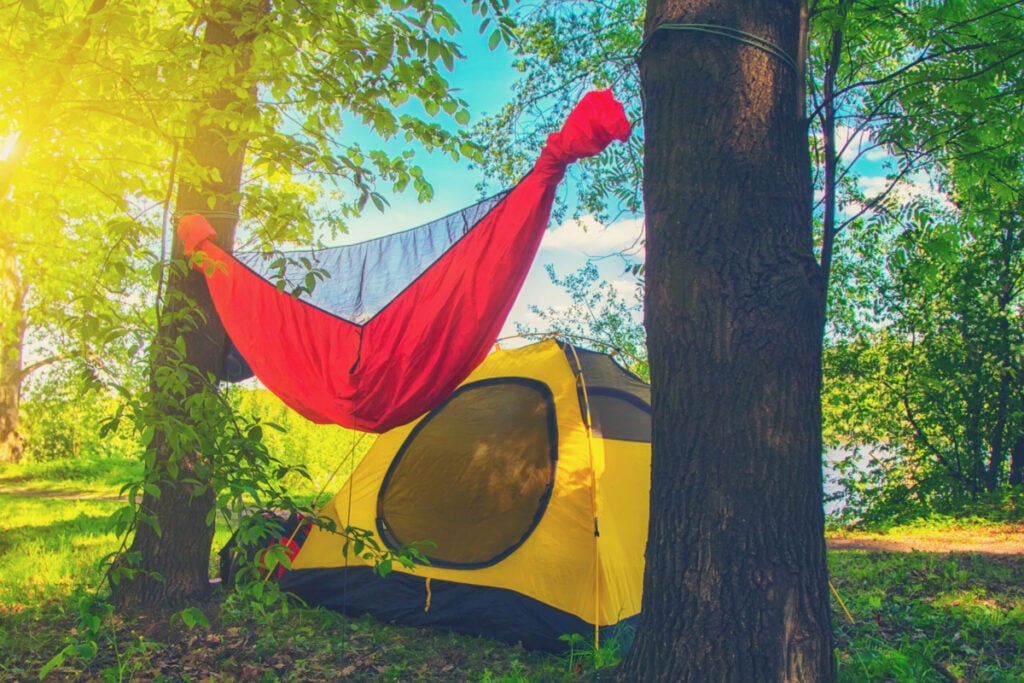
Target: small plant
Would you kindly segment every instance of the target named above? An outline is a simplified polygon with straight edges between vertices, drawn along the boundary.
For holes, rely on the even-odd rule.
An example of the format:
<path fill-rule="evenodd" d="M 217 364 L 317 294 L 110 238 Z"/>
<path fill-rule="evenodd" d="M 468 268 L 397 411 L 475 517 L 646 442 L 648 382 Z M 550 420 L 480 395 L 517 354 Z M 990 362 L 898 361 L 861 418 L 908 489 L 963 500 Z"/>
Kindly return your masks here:
<path fill-rule="evenodd" d="M 632 626 L 620 625 L 615 630 L 611 636 L 598 643 L 596 647 L 591 639 L 584 637 L 581 633 L 564 634 L 558 639 L 568 644 L 569 648 L 568 652 L 565 656 L 568 668 L 571 672 L 579 674 L 585 671 L 598 671 L 616 666 L 621 663 L 622 655 L 631 645 L 635 630 Z"/>
<path fill-rule="evenodd" d="M 114 664 L 101 669 L 100 673 L 104 681 L 128 681 L 145 660 L 145 655 L 160 645 L 140 636 L 125 648 L 120 647 L 114 615 L 114 607 L 103 598 L 92 593 L 80 597 L 78 601 L 78 619 L 66 645 L 39 670 L 39 680 L 43 679 L 58 667 L 63 666 L 70 657 L 86 665 L 92 662 L 104 647 L 109 647 L 114 657 Z"/>
<path fill-rule="evenodd" d="M 530 683 L 530 679 L 524 676 L 517 671 L 510 674 L 503 675 L 494 673 L 488 669 L 483 672 L 480 679 L 480 683 Z"/>

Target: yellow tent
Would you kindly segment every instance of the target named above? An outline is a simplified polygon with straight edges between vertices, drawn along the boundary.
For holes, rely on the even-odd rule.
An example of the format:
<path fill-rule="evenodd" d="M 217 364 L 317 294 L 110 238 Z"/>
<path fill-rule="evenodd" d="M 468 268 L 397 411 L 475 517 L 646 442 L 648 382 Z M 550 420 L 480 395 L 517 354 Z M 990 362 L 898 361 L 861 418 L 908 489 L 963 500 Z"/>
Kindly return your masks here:
<path fill-rule="evenodd" d="M 434 543 L 424 550 L 431 563 L 410 569 L 397 566 L 385 579 L 374 574 L 370 563 L 342 550 L 346 540 L 339 534 L 313 529 L 281 585 L 312 603 L 351 613 L 369 613 L 390 622 L 441 627 L 523 643 L 527 647 L 564 650 L 561 634 L 580 633 L 589 636 L 635 619 L 640 611 L 650 483 L 650 387 L 602 354 L 549 340 L 521 348 L 494 351 L 443 405 L 414 422 L 381 435 L 345 485 L 323 511 L 340 529 L 350 526 L 374 531 L 382 545 L 395 549 L 417 540 Z"/>

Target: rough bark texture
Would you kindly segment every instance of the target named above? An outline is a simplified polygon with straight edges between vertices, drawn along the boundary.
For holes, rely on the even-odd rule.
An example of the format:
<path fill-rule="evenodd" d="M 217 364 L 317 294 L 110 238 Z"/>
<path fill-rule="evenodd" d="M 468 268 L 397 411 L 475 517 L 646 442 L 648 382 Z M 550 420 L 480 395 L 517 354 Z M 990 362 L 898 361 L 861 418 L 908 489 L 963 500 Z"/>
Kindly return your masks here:
<path fill-rule="evenodd" d="M 0 462 L 20 462 L 23 451 L 23 438 L 19 430 L 20 414 L 21 384 L 23 377 L 23 339 L 25 330 L 24 307 L 25 292 L 13 253 L 2 251 L 0 255 Z"/>
<path fill-rule="evenodd" d="M 149 447 L 154 459 L 151 467 L 161 494 L 157 497 L 146 491 L 141 504 L 142 512 L 157 519 L 159 531 L 151 524 L 140 522 L 129 552 L 139 554 L 138 566 L 143 570 L 133 580 L 113 586 L 115 600 L 125 607 L 174 606 L 205 598 L 209 591 L 209 558 L 215 528 L 206 521 L 215 505 L 215 491 L 206 484 L 213 464 L 209 453 L 175 451 L 174 438 L 158 428 Z M 158 331 L 151 383 L 157 411 L 172 413 L 181 410 L 180 397 L 166 396 L 158 379 L 162 372 L 178 367 L 179 361 L 171 350 L 179 336 L 185 343 L 184 363 L 198 369 L 200 375 L 220 374 L 228 341 L 210 297 L 203 274 L 192 269 L 171 269 Z M 214 180 L 199 184 L 182 183 L 178 193 L 175 214 L 202 213 L 216 231 L 218 247 L 231 252 L 240 200 L 240 186 L 246 146 L 237 133 L 221 126 L 200 124 L 185 153 Z M 236 79 L 210 95 L 202 111 L 216 110 L 240 116 L 255 103 L 255 91 L 245 80 L 253 35 L 235 32 L 244 11 L 259 11 L 262 2 L 232 4 L 230 13 L 210 12 L 221 20 L 207 22 L 203 41 L 216 53 L 226 50 L 235 52 Z M 189 375 L 186 396 L 211 390 L 200 377 Z M 175 235 L 171 256 L 178 262 L 184 262 L 183 244 Z M 187 322 L 188 317 L 199 322 L 198 328 Z M 199 479 L 200 485 L 185 483 L 188 479 Z"/>
<path fill-rule="evenodd" d="M 644 195 L 647 226 L 647 323 L 653 407 L 651 512 L 642 616 L 636 641 L 619 674 L 624 681 L 830 681 L 834 670 L 826 569 L 822 497 L 820 379 L 824 284 L 813 253 L 808 138 L 799 76 L 779 58 L 735 40 L 695 30 L 654 30 L 660 23 L 711 24 L 738 29 L 770 41 L 792 56 L 799 54 L 801 3 L 796 0 L 649 0 L 641 64 L 645 133 Z"/>

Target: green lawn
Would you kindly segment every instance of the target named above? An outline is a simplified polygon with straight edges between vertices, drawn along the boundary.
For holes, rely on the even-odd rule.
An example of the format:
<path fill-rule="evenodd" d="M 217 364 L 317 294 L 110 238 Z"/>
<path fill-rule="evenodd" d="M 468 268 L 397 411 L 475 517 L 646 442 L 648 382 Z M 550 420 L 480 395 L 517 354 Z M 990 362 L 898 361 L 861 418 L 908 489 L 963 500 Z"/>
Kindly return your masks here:
<path fill-rule="evenodd" d="M 138 473 L 137 465 L 120 461 L 84 461 L 0 467 L 0 653 L 0 681 L 36 680 L 40 669 L 67 645 L 73 647 L 46 680 L 221 680 L 290 681 L 325 679 L 404 681 L 539 681 L 594 679 L 593 652 L 574 657 L 534 653 L 498 642 L 419 629 L 389 627 L 367 619 L 351 619 L 324 610 L 282 606 L 280 600 L 223 596 L 195 613 L 130 616 L 108 613 L 99 561 L 116 548 L 117 539 L 106 530 L 108 516 L 124 503 L 118 499 L 121 483 Z M 840 681 L 1024 681 L 1024 555 L 967 552 L 889 552 L 862 550 L 830 550 L 831 582 L 855 621 L 850 623 L 833 597 Z M 951 519 L 925 529 L 933 546 L 945 535 L 963 536 L 965 528 Z M 1005 537 L 1005 528 L 974 519 L 969 533 Z M 922 538 L 919 527 L 889 530 L 883 540 Z M 879 535 L 860 534 L 865 542 L 879 541 Z M 185 622 L 210 622 L 190 629 Z"/>
<path fill-rule="evenodd" d="M 1024 681 L 1024 557 L 971 553 L 902 553 L 852 550 L 830 553 L 831 580 L 856 621 L 852 624 L 839 613 L 835 613 L 841 681 L 947 682 L 952 681 Z"/>

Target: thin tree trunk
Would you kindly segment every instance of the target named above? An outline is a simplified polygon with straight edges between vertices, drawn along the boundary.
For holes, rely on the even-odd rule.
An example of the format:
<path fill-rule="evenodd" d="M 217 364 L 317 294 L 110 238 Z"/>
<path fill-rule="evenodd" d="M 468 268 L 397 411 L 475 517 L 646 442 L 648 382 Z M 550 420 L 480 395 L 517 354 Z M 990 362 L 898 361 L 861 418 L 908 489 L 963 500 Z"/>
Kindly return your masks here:
<path fill-rule="evenodd" d="M 137 554 L 140 571 L 133 579 L 114 586 L 114 599 L 124 606 L 174 606 L 204 598 L 209 591 L 209 560 L 214 531 L 212 520 L 216 492 L 210 484 L 214 455 L 181 444 L 179 436 L 158 426 L 149 447 L 151 458 L 150 474 L 160 488 L 158 496 L 147 488 L 141 504 L 142 515 L 128 557 Z M 247 141 L 226 127 L 198 123 L 205 111 L 225 112 L 241 117 L 255 104 L 255 88 L 246 82 L 253 34 L 236 31 L 246 12 L 262 11 L 262 2 L 251 2 L 249 7 L 213 8 L 206 25 L 204 41 L 214 54 L 235 53 L 234 78 L 211 96 L 197 115 L 197 131 L 185 152 L 213 180 L 195 185 L 185 182 L 179 188 L 176 214 L 203 213 L 217 233 L 216 243 L 228 253 L 232 249 L 239 208 L 242 171 Z M 190 398 L 215 389 L 204 378 L 220 376 L 228 341 L 207 289 L 204 275 L 191 269 L 171 268 L 157 335 L 151 378 L 154 415 L 173 415 L 186 422 L 193 422 L 181 405 Z M 184 391 L 169 392 L 165 380 L 184 366 L 195 368 L 186 372 Z M 171 254 L 176 263 L 184 263 L 183 243 L 175 236 Z M 181 357 L 177 340 L 183 341 L 184 353 Z"/>
<path fill-rule="evenodd" d="M 28 323 L 24 306 L 26 292 L 16 258 L 6 246 L 0 248 L 0 462 L 19 462 L 23 454 L 24 440 L 20 432 L 20 411 L 21 385 L 26 375 L 23 369 L 23 342 Z M 0 210 L 7 210 L 1 204 L 8 200 L 17 170 L 31 143 L 40 135 L 52 128 L 52 111 L 66 80 L 67 71 L 57 67 L 52 81 L 46 84 L 38 100 L 37 110 L 28 119 L 9 156 L 0 160 Z M 82 26 L 58 60 L 59 67 L 73 67 L 92 33 L 92 22 L 106 6 L 107 0 L 92 0 L 82 22 Z"/>
<path fill-rule="evenodd" d="M 1002 253 L 1002 266 L 999 276 L 998 318 L 996 324 L 996 352 L 999 356 L 998 371 L 1001 376 L 996 399 L 996 414 L 989 440 L 989 460 L 985 475 L 985 488 L 990 493 L 996 491 L 999 487 L 1006 460 L 1006 455 L 1004 443 L 1009 415 L 1010 394 L 1016 369 L 1014 365 L 1014 350 L 1010 337 L 1009 320 L 1011 303 L 1014 299 L 1016 279 L 1013 267 L 1017 249 L 1014 230 L 1009 226 L 1004 229 L 1001 243 Z"/>
<path fill-rule="evenodd" d="M 820 393 L 824 282 L 814 256 L 807 126 L 799 105 L 802 85 L 796 72 L 777 55 L 699 28 L 711 25 L 736 29 L 771 42 L 788 55 L 798 55 L 802 3 L 759 0 L 648 0 L 645 45 L 640 64 L 645 108 L 644 196 L 647 227 L 647 281 L 646 310 L 653 402 L 651 510 L 642 613 L 636 640 L 619 674 L 624 681 L 831 681 L 834 668 L 826 569 L 822 494 Z M 654 31 L 665 22 L 690 28 Z"/>
<path fill-rule="evenodd" d="M 21 386 L 23 378 L 23 343 L 25 328 L 25 316 L 24 307 L 25 289 L 13 254 L 4 249 L 0 252 L 0 462 L 20 462 L 24 444 L 20 429 L 20 412 Z"/>
<path fill-rule="evenodd" d="M 1010 486 L 1018 486 L 1024 483 L 1024 434 L 1017 437 L 1011 452 L 1011 457 L 1010 472 L 1008 482 Z"/>
<path fill-rule="evenodd" d="M 831 273 L 835 240 L 838 233 L 836 216 L 838 187 L 838 159 L 836 139 L 835 82 L 842 53 L 843 33 L 839 30 L 833 30 L 831 38 L 830 59 L 826 67 L 823 96 L 824 100 L 822 125 L 824 153 L 824 189 L 821 261 L 822 277 L 827 287 Z"/>

